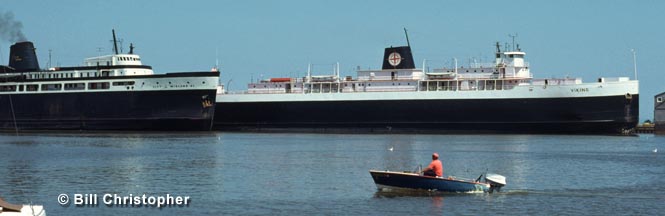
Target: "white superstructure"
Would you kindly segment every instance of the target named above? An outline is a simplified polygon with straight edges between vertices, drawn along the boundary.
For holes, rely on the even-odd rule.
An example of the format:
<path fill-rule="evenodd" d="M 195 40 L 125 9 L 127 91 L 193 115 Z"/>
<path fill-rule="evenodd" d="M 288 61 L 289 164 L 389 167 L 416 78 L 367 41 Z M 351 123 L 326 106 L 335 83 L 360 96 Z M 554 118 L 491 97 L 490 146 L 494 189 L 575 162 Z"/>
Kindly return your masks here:
<path fill-rule="evenodd" d="M 497 45 L 496 60 L 491 63 L 472 63 L 466 67 L 458 67 L 455 60 L 455 66 L 450 68 L 439 68 L 428 71 L 422 70 L 428 66 L 423 61 L 423 68 L 364 70 L 357 71 L 357 78 L 347 77 L 343 78 L 339 76 L 339 68 L 333 75 L 313 76 L 309 70 L 307 76 L 300 78 L 277 78 L 261 80 L 247 85 L 247 91 L 231 92 L 222 91 L 223 87 L 219 87 L 217 102 L 224 102 L 313 101 L 358 100 L 394 100 L 417 99 L 479 99 L 502 98 L 549 98 L 572 97 L 593 97 L 615 95 L 624 95 L 629 96 L 639 94 L 639 85 L 637 80 L 631 80 L 627 77 L 606 78 L 602 77 L 595 82 L 584 83 L 581 78 L 562 78 L 534 79 L 529 67 L 529 63 L 525 61 L 525 52 L 518 50 L 502 52 Z"/>

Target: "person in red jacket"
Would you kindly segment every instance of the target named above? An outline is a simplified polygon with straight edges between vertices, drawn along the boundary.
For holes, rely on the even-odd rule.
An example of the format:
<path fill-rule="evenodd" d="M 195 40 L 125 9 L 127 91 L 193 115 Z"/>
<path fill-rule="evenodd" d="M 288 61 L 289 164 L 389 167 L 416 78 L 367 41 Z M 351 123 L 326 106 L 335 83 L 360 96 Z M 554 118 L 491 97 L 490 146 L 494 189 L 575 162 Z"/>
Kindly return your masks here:
<path fill-rule="evenodd" d="M 442 163 L 439 159 L 438 161 L 439 156 L 436 152 L 432 154 L 432 161 L 427 168 L 423 169 L 421 172 L 426 176 L 443 177 L 443 168 Z"/>

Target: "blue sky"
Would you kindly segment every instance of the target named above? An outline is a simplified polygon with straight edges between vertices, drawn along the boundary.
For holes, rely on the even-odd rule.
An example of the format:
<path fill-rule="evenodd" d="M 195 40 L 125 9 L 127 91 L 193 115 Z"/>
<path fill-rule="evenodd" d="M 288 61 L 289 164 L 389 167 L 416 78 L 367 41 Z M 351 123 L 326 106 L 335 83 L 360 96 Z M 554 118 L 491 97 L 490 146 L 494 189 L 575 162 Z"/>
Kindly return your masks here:
<path fill-rule="evenodd" d="M 314 72 L 331 73 L 328 65 L 340 62 L 342 75 L 355 75 L 355 68 L 379 68 L 384 46 L 406 45 L 402 29 L 407 27 L 416 62 L 432 58 L 436 68 L 455 56 L 464 65 L 471 58 L 490 60 L 493 54 L 495 41 L 510 42 L 509 34 L 518 34 L 517 41 L 525 52 L 535 77 L 581 77 L 588 83 L 601 76 L 633 76 L 632 48 L 636 49 L 640 84 L 640 119 L 653 119 L 653 95 L 665 91 L 665 54 L 665 28 L 662 23 L 665 19 L 665 1 L 392 1 L 172 1 L 143 0 L 85 1 L 62 0 L 56 1 L 4 0 L 0 7 L 0 13 L 13 12 L 16 20 L 23 22 L 23 34 L 37 46 L 41 66 L 47 66 L 48 50 L 52 50 L 52 65 L 69 66 L 81 64 L 85 57 L 111 53 L 110 32 L 114 27 L 127 52 L 130 41 L 134 44 L 144 63 L 152 66 L 157 73 L 184 71 L 206 71 L 215 65 L 216 55 L 220 62 L 223 83 L 230 83 L 230 90 L 243 90 L 251 78 L 268 77 L 303 76 L 306 72 L 308 63 L 318 64 Z M 10 42 L 0 40 L 0 64 L 6 64 Z"/>

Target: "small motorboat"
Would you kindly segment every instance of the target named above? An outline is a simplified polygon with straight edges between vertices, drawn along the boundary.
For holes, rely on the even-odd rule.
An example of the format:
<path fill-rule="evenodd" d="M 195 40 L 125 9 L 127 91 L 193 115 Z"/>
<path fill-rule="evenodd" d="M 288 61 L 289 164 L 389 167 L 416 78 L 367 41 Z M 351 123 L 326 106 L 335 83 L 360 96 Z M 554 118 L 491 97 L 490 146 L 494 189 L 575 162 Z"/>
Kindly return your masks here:
<path fill-rule="evenodd" d="M 505 177 L 497 174 L 484 174 L 485 178 L 483 183 L 480 181 L 483 175 L 479 176 L 476 180 L 467 180 L 450 177 L 446 178 L 440 177 L 425 176 L 420 174 L 406 171 L 402 172 L 370 170 L 370 173 L 377 187 L 381 191 L 414 191 L 442 192 L 459 193 L 482 193 L 487 192 L 500 191 L 500 188 L 506 185 Z"/>

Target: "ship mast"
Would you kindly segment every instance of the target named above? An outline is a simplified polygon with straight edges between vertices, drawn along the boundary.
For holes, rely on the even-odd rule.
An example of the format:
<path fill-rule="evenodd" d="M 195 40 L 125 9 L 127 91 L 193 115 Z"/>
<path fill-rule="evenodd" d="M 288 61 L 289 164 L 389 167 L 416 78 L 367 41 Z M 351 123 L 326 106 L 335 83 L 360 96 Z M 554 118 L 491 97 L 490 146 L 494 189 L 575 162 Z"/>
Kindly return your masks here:
<path fill-rule="evenodd" d="M 116 30 L 112 29 L 113 39 L 114 47 L 114 51 L 117 56 L 119 54 L 118 50 L 116 36 L 115 31 Z"/>
<path fill-rule="evenodd" d="M 637 70 L 636 57 L 636 53 L 635 49 L 631 49 L 632 54 L 633 58 L 634 74 L 635 80 L 638 80 Z"/>
<path fill-rule="evenodd" d="M 407 46 L 410 47 L 410 44 L 407 30 L 408 29 L 404 28 L 405 36 L 406 36 Z"/>

